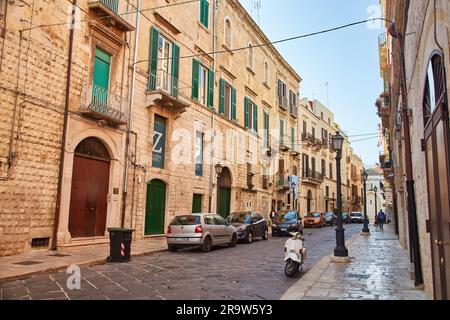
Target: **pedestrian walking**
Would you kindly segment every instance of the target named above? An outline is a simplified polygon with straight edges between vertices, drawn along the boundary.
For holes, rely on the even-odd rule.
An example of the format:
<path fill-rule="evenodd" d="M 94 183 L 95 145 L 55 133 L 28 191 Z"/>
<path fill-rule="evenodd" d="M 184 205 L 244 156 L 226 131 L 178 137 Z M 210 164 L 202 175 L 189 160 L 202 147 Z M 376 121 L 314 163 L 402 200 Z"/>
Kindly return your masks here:
<path fill-rule="evenodd" d="M 274 209 L 272 207 L 272 209 L 270 213 L 270 220 L 271 226 L 273 225 L 273 221 L 276 216 L 276 213 Z"/>
<path fill-rule="evenodd" d="M 381 230 L 383 230 L 386 217 L 386 215 L 382 210 L 381 208 L 377 216 L 379 224 Z"/>

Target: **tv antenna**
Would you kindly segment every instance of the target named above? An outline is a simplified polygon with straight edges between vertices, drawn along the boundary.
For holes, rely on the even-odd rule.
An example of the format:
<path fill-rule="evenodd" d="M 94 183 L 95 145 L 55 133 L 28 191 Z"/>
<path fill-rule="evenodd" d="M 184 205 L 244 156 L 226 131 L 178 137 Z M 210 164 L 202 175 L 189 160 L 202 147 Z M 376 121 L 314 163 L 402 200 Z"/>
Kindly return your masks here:
<path fill-rule="evenodd" d="M 257 19 L 257 24 L 260 25 L 260 12 L 262 8 L 262 5 L 261 0 L 252 0 L 251 12 L 252 18 L 253 16 L 253 9 L 257 10 L 256 11 Z"/>

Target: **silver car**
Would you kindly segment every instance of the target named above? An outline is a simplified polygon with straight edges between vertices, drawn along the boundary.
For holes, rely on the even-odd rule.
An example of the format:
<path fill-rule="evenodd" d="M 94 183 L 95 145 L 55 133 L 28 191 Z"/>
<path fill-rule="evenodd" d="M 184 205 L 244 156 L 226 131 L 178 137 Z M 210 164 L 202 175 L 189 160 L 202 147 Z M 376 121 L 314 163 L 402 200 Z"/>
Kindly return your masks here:
<path fill-rule="evenodd" d="M 223 218 L 216 214 L 207 213 L 203 214 L 182 215 L 175 217 L 169 225 L 167 232 L 167 241 L 168 247 L 171 252 L 174 252 L 182 248 L 193 248 L 198 247 L 205 252 L 209 252 L 213 246 L 222 245 L 228 245 L 231 247 L 235 247 L 237 243 L 238 237 L 236 228 L 232 226 Z"/>

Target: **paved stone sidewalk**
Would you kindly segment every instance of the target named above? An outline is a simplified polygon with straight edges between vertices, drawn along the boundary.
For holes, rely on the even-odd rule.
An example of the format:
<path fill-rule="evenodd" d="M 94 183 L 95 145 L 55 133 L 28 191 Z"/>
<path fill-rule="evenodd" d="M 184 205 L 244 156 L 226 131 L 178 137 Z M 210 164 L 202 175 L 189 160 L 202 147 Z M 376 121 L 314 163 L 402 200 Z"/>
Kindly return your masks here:
<path fill-rule="evenodd" d="M 371 225 L 371 236 L 365 236 L 358 234 L 354 235 L 346 244 L 349 251 L 349 256 L 353 258 L 351 263 L 335 263 L 330 261 L 330 256 L 325 257 L 315 264 L 313 268 L 282 296 L 281 300 L 424 300 L 429 299 L 423 291 L 414 287 L 414 283 L 411 279 L 409 270 L 410 264 L 408 253 L 401 247 L 393 231 L 393 226 L 385 226 L 385 230 L 381 231 Z"/>
<path fill-rule="evenodd" d="M 29 253 L 5 257 L 0 257 L 0 283 L 25 278 L 33 275 L 50 273 L 56 271 L 66 269 L 69 265 L 88 266 L 106 263 L 106 259 L 109 254 L 109 243 L 85 246 L 62 248 L 54 252 L 47 250 L 34 251 Z M 165 237 L 159 237 L 157 238 L 150 238 L 145 240 L 133 241 L 132 245 L 131 254 L 133 257 L 155 253 L 167 250 L 167 246 Z"/>

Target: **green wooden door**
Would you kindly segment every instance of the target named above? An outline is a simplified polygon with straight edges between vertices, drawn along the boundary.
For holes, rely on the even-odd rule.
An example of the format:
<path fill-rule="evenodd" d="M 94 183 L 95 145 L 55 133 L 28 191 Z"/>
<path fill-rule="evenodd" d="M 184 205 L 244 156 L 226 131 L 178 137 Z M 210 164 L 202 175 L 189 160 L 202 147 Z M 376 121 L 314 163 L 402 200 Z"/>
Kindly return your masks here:
<path fill-rule="evenodd" d="M 231 190 L 232 189 L 223 187 L 219 189 L 219 215 L 223 217 L 223 218 L 227 218 L 230 214 L 231 191 Z"/>
<path fill-rule="evenodd" d="M 97 106 L 107 106 L 110 72 L 111 55 L 108 54 L 100 49 L 96 48 L 95 51 L 95 56 L 93 76 L 93 101 L 95 101 Z"/>
<path fill-rule="evenodd" d="M 202 195 L 198 194 L 194 194 L 193 196 L 192 213 L 201 213 L 202 211 Z"/>
<path fill-rule="evenodd" d="M 145 235 L 157 235 L 164 234 L 165 218 L 165 208 L 166 186 L 162 181 L 158 180 L 152 180 L 150 184 L 148 184 L 147 189 L 147 202 L 146 207 L 145 230 Z"/>

